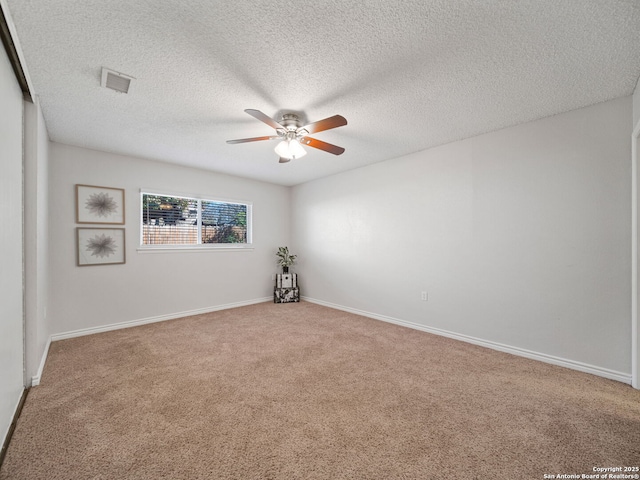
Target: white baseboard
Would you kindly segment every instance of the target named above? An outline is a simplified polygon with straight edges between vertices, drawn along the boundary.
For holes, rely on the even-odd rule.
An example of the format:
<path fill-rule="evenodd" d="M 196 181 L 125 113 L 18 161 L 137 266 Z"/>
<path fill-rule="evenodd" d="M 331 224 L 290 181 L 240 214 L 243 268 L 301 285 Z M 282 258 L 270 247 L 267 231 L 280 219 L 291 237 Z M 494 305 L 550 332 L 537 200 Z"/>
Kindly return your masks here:
<path fill-rule="evenodd" d="M 272 301 L 272 297 L 265 297 L 256 299 L 208 307 L 186 311 L 134 320 L 111 324 L 102 326 L 83 329 L 60 333 L 51 335 L 51 341 L 56 341 L 110 331 L 133 327 L 185 317 L 234 308 L 270 301 Z"/>
<path fill-rule="evenodd" d="M 156 317 L 149 317 L 136 320 L 131 320 L 127 322 L 113 323 L 109 325 L 104 325 L 99 327 L 85 328 L 62 333 L 56 333 L 50 336 L 44 351 L 37 374 L 31 378 L 31 386 L 34 387 L 40 384 L 40 381 L 51 343 L 60 340 L 64 340 L 68 338 L 82 337 L 86 335 L 91 335 L 95 333 L 109 332 L 113 330 L 118 330 L 125 328 L 136 327 L 150 323 L 163 322 L 167 320 L 173 320 L 177 318 L 188 317 L 195 315 L 223 310 L 272 301 L 273 297 L 263 297 L 243 302 L 229 303 L 212 307 L 200 308 L 183 312 L 172 313 L 167 315 L 159 315 Z"/>
<path fill-rule="evenodd" d="M 595 375 L 631 385 L 632 375 L 571 360 L 498 343 L 448 331 L 390 317 L 332 303 L 308 297 L 302 295 L 302 300 L 378 320 L 454 339 L 511 354 Z"/>
<path fill-rule="evenodd" d="M 51 335 L 48 340 L 36 375 L 31 378 L 31 387 L 39 385 L 46 361 L 51 342 L 61 340 L 99 333 L 138 326 L 201 314 L 266 302 L 272 301 L 272 297 L 264 297 L 247 301 L 232 303 L 163 315 L 112 324 L 60 333 Z"/>
<path fill-rule="evenodd" d="M 391 323 L 477 345 L 515 355 L 588 373 L 631 385 L 632 377 L 628 374 L 563 358 L 523 349 L 445 330 L 426 326 L 392 317 L 377 314 L 316 299 L 310 297 L 302 296 L 302 300 L 374 319 Z M 103 326 L 77 330 L 51 335 L 47 344 L 36 376 L 32 377 L 31 386 L 39 385 L 51 342 L 66 339 L 132 327 L 206 313 L 271 301 L 273 297 L 264 297 L 258 299 L 209 307 L 170 314 L 117 323 Z"/>
<path fill-rule="evenodd" d="M 31 378 L 31 387 L 39 385 L 41 377 L 43 372 L 52 339 L 50 335 L 47 341 L 36 375 Z"/>

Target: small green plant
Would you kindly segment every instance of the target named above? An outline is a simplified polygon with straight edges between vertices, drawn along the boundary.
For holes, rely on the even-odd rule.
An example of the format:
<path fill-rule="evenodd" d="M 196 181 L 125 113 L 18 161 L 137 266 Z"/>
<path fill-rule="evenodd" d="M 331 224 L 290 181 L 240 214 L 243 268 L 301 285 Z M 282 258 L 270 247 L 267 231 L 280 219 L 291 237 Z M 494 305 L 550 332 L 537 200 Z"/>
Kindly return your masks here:
<path fill-rule="evenodd" d="M 279 247 L 278 251 L 276 254 L 278 258 L 278 263 L 283 269 L 286 272 L 290 266 L 294 264 L 297 257 L 297 255 L 290 254 L 287 246 L 283 247 Z"/>

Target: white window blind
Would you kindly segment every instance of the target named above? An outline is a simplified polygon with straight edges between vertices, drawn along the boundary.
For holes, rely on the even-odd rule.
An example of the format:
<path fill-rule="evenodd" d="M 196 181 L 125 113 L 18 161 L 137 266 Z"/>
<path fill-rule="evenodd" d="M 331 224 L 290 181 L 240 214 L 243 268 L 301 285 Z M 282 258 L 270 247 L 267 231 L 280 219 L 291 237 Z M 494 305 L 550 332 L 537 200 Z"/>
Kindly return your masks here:
<path fill-rule="evenodd" d="M 251 204 L 235 203 L 217 200 L 212 200 L 173 196 L 142 192 L 141 197 L 141 245 L 203 245 L 230 244 L 250 244 Z"/>

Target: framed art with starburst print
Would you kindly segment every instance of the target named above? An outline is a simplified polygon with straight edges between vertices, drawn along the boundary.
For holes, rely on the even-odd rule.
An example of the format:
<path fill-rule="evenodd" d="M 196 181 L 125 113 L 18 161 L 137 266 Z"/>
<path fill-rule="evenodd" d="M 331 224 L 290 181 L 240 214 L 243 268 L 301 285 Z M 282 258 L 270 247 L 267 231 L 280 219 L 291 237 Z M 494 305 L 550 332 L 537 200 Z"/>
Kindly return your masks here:
<path fill-rule="evenodd" d="M 84 185 L 76 184 L 76 222 L 82 224 L 125 224 L 124 206 L 125 207 L 124 189 L 105 187 Z"/>
<path fill-rule="evenodd" d="M 96 228 L 76 227 L 77 235 L 77 266 L 83 266 L 98 265 L 121 264 L 125 263 L 125 228 Z"/>

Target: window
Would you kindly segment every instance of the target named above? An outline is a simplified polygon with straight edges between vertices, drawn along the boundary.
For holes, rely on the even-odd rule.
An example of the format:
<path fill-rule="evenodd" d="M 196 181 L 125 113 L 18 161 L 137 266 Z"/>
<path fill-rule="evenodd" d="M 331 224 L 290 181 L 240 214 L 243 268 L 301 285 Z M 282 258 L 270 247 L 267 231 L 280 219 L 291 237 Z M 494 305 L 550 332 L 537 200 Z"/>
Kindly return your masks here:
<path fill-rule="evenodd" d="M 243 246 L 251 243 L 251 205 L 246 203 L 237 203 L 218 200 L 209 200 L 141 192 L 141 246 L 184 246 L 188 245 L 229 246 Z"/>

